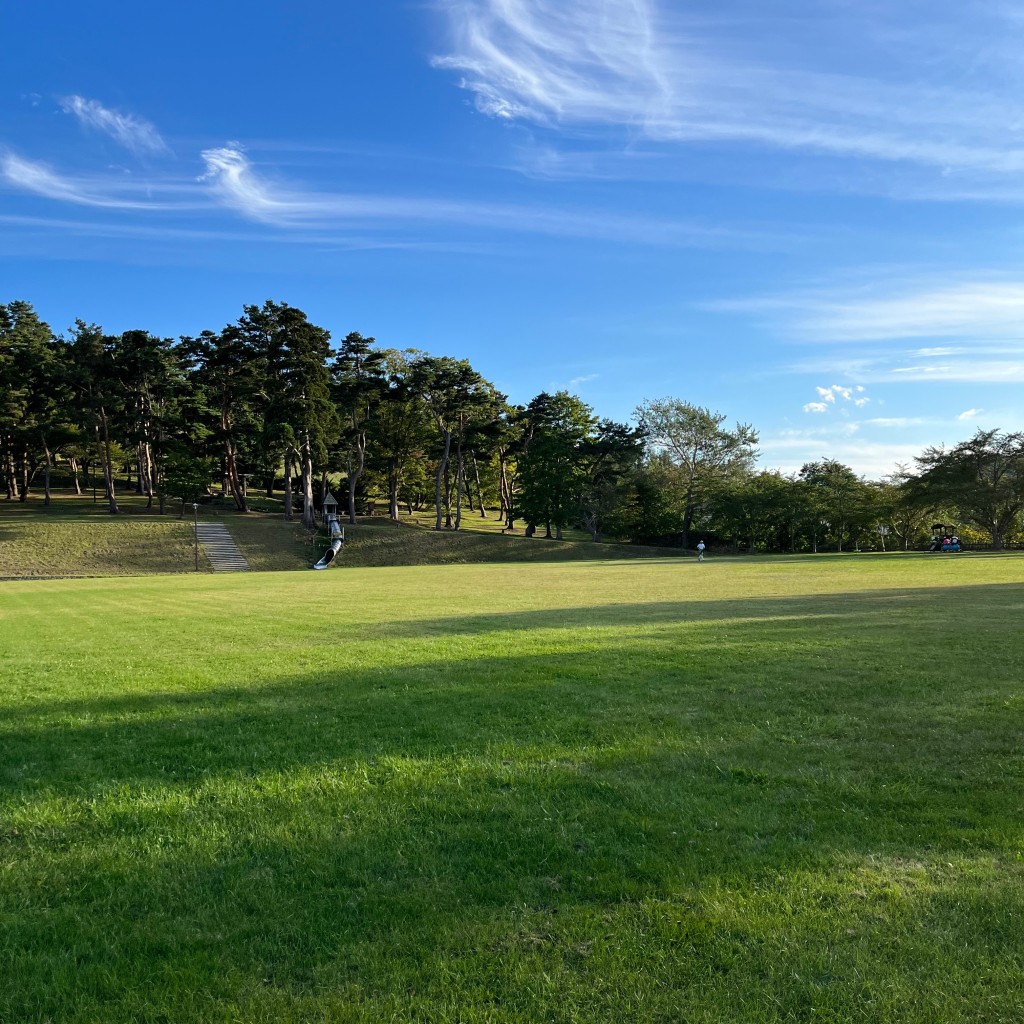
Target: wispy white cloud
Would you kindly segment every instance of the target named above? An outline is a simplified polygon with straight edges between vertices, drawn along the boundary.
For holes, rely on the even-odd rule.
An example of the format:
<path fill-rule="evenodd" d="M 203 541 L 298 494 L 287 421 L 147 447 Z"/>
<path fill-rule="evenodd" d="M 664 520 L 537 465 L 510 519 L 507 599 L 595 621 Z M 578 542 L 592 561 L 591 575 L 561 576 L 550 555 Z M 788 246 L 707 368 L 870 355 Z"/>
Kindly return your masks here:
<path fill-rule="evenodd" d="M 949 276 L 939 281 L 918 277 L 895 278 L 889 268 L 881 268 L 872 276 L 877 283 L 815 289 L 703 304 L 706 310 L 756 317 L 766 328 L 790 341 L 813 342 L 822 354 L 790 364 L 788 371 L 812 374 L 841 374 L 873 384 L 881 382 L 946 382 L 1009 383 L 1024 380 L 1024 280 L 1003 274 Z M 928 338 L 944 339 L 953 343 L 933 345 L 907 344 Z"/>
<path fill-rule="evenodd" d="M 73 95 L 61 99 L 60 104 L 65 113 L 73 114 L 83 126 L 107 135 L 127 149 L 137 154 L 166 152 L 168 147 L 156 128 L 149 122 L 136 116 L 105 107 L 99 101 Z"/>
<path fill-rule="evenodd" d="M 1016 361 L 1004 360 L 965 360 L 940 364 L 922 364 L 906 366 L 897 366 L 890 369 L 891 379 L 898 379 L 902 381 L 937 381 L 971 383 L 1024 383 L 1024 359 Z"/>
<path fill-rule="evenodd" d="M 960 346 L 936 346 L 920 348 L 913 351 L 912 355 L 917 358 L 931 358 L 966 354 L 970 349 Z"/>
<path fill-rule="evenodd" d="M 206 173 L 199 178 L 199 182 L 207 182 L 226 205 L 253 219 L 277 223 L 301 219 L 311 212 L 312 201 L 286 192 L 279 192 L 255 174 L 248 159 L 239 145 L 230 143 L 225 146 L 204 150 L 201 155 L 206 165 Z"/>
<path fill-rule="evenodd" d="M 912 426 L 922 425 L 927 421 L 923 418 L 917 417 L 874 417 L 864 421 L 865 425 L 874 426 L 884 428 L 902 428 Z"/>
<path fill-rule="evenodd" d="M 956 418 L 960 421 L 968 421 L 974 419 L 985 410 L 978 408 L 971 408 L 959 414 Z"/>
<path fill-rule="evenodd" d="M 137 189 L 120 181 L 105 180 L 100 182 L 60 175 L 45 164 L 25 159 L 12 153 L 0 155 L 0 180 L 17 189 L 55 200 L 88 206 L 115 209 L 159 209 L 159 204 L 139 197 Z"/>
<path fill-rule="evenodd" d="M 546 121 L 642 124 L 650 127 L 664 117 L 664 104 L 670 97 L 670 86 L 662 68 L 649 6 L 644 0 L 571 0 L 553 5 L 542 0 L 450 0 L 445 4 L 452 29 L 452 54 L 434 59 L 435 66 L 460 71 L 462 86 L 473 93 L 480 111 L 501 118 Z"/>
<path fill-rule="evenodd" d="M 910 353 L 880 349 L 869 355 L 848 356 L 841 350 L 786 364 L 780 368 L 780 372 L 795 374 L 840 373 L 858 378 L 872 384 L 935 383 L 1015 384 L 1024 382 L 1024 352 L 1016 359 L 995 359 L 969 355 L 940 362 L 920 362 Z"/>
<path fill-rule="evenodd" d="M 1024 339 L 1024 280 L 997 275 L 988 278 L 949 275 L 941 281 L 916 279 L 894 280 L 890 269 L 881 267 L 867 284 L 798 290 L 787 293 L 709 302 L 702 307 L 712 311 L 753 314 L 782 327 L 799 339 L 818 342 L 871 342 L 927 338 L 962 339 L 974 351 L 978 342 L 989 343 L 998 338 L 1003 343 Z M 915 350 L 922 358 L 962 354 L 966 349 L 964 345 L 925 346 Z"/>
<path fill-rule="evenodd" d="M 802 332 L 837 341 L 872 341 L 921 337 L 985 338 L 1002 337 L 1021 337 L 1024 333 L 1024 281 L 966 281 L 874 298 L 821 301 L 800 320 Z M 933 350 L 933 354 L 945 354 L 948 350 Z"/>
<path fill-rule="evenodd" d="M 243 148 L 234 142 L 223 146 L 202 151 L 206 169 L 200 180 L 218 201 L 246 218 L 287 229 L 307 228 L 317 225 L 329 232 L 355 223 L 383 230 L 406 224 L 458 225 L 464 228 L 570 237 L 597 238 L 651 245 L 714 247 L 719 246 L 765 246 L 766 237 L 693 223 L 612 212 L 576 211 L 548 207 L 429 198 L 305 190 L 269 179 L 255 168 Z"/>
<path fill-rule="evenodd" d="M 772 8 L 773 22 L 766 23 L 761 8 L 740 6 L 716 18 L 682 11 L 667 0 L 440 0 L 449 25 L 448 53 L 434 59 L 435 66 L 457 72 L 483 114 L 559 130 L 555 138 L 579 138 L 610 129 L 622 131 L 620 142 L 664 144 L 699 142 L 754 144 L 778 149 L 915 166 L 930 170 L 932 192 L 978 193 L 1007 188 L 1024 169 L 1024 118 L 1005 77 L 1020 77 L 1009 45 L 1002 56 L 988 50 L 998 71 L 983 77 L 965 38 L 985 39 L 985 31 L 1020 37 L 1022 26 L 974 2 L 930 13 L 930 32 L 921 32 L 917 14 L 892 7 L 872 8 L 872 17 L 860 16 L 854 5 L 812 7 L 788 0 Z M 835 54 L 857 54 L 858 61 L 835 60 Z M 542 145 L 550 155 L 559 147 L 548 139 Z M 903 34 L 907 45 L 892 45 Z"/>
<path fill-rule="evenodd" d="M 66 203 L 113 209 L 181 212 L 227 208 L 249 221 L 324 243 L 346 245 L 358 235 L 362 248 L 370 236 L 379 235 L 378 245 L 409 246 L 409 239 L 394 236 L 417 232 L 416 247 L 428 248 L 440 241 L 450 244 L 454 228 L 472 242 L 482 233 L 494 233 L 608 240 L 628 244 L 680 247 L 763 249 L 773 244 L 768 235 L 735 231 L 711 225 L 609 211 L 510 204 L 442 198 L 308 190 L 278 181 L 258 171 L 240 145 L 232 143 L 202 151 L 205 174 L 185 180 L 169 175 L 141 177 L 117 173 L 82 176 L 63 175 L 44 163 L 0 150 L 0 185 Z"/>
<path fill-rule="evenodd" d="M 582 384 L 590 382 L 598 379 L 600 375 L 596 373 L 591 373 L 579 376 L 578 376 L 571 379 L 568 383 L 568 387 L 570 390 L 575 388 Z"/>
<path fill-rule="evenodd" d="M 911 464 L 927 444 L 912 440 L 870 440 L 862 436 L 856 424 L 842 424 L 830 429 L 796 430 L 782 430 L 772 434 L 762 434 L 759 444 L 761 465 L 778 469 L 785 473 L 797 473 L 804 464 L 824 458 L 835 459 L 851 467 L 857 473 L 871 479 L 879 479 L 892 472 L 901 464 Z"/>

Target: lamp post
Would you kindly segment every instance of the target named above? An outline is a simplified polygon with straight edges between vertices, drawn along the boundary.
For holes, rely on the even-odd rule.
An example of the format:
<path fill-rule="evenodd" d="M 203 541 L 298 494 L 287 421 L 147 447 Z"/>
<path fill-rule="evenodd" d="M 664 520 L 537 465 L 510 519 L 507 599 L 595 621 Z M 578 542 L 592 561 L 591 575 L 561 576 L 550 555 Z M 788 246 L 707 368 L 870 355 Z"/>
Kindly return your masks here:
<path fill-rule="evenodd" d="M 193 503 L 192 506 L 194 513 L 194 547 L 195 571 L 199 572 L 198 535 L 198 503 Z"/>

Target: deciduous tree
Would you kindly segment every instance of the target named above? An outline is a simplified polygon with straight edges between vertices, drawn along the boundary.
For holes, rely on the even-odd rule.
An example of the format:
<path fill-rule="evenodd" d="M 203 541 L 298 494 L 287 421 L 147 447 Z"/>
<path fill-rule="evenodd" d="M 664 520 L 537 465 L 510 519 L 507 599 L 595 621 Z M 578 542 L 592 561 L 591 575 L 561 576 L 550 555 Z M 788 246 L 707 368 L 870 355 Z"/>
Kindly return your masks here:
<path fill-rule="evenodd" d="M 648 439 L 648 443 L 654 451 L 665 453 L 677 467 L 679 483 L 683 492 L 683 518 L 681 529 L 684 547 L 690 547 L 690 533 L 694 518 L 701 504 L 707 500 L 712 491 L 731 479 L 738 479 L 751 471 L 756 457 L 758 436 L 751 425 L 738 423 L 733 430 L 724 429 L 725 415 L 678 399 L 667 398 L 662 400 L 646 401 L 637 408 L 636 416 Z"/>
<path fill-rule="evenodd" d="M 931 446 L 917 460 L 920 472 L 914 485 L 919 496 L 933 507 L 952 506 L 964 520 L 989 535 L 994 550 L 1002 550 L 1009 534 L 1019 527 L 1024 503 L 1024 433 L 979 430 L 973 437 L 948 451 Z"/>

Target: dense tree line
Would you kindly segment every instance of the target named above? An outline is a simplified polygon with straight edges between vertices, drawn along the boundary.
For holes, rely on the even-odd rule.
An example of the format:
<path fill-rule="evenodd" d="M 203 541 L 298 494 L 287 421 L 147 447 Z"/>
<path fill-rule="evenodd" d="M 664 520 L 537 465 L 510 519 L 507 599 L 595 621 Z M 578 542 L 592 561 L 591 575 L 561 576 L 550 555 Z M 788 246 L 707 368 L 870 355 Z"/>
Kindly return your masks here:
<path fill-rule="evenodd" d="M 26 501 L 35 488 L 51 501 L 51 477 L 58 470 L 76 492 L 99 480 L 110 512 L 118 513 L 118 489 L 127 485 L 163 512 L 170 499 L 183 505 L 219 492 L 240 512 L 247 512 L 256 494 L 283 495 L 282 514 L 312 526 L 327 488 L 337 488 L 350 521 L 379 501 L 391 517 L 430 509 L 436 529 L 460 529 L 466 516 L 500 515 L 504 528 L 560 539 L 568 529 L 584 529 L 597 542 L 607 535 L 636 542 L 693 546 L 697 534 L 716 545 L 747 551 L 840 551 L 861 547 L 915 547 L 927 542 L 935 521 L 952 524 L 968 539 L 1000 548 L 1020 537 L 1024 504 L 1024 435 L 984 430 L 950 450 L 928 448 L 915 470 L 868 482 L 834 459 L 805 464 L 795 476 L 756 470 L 758 433 L 747 423 L 729 428 L 723 415 L 674 398 L 643 402 L 630 425 L 600 418 L 577 395 L 542 392 L 525 406 L 514 405 L 464 359 L 379 347 L 373 339 L 352 331 L 333 347 L 330 334 L 293 306 L 269 301 L 244 308 L 238 321 L 196 337 L 162 338 L 140 330 L 112 334 L 79 320 L 65 335 L 56 335 L 24 301 L 0 305 L 0 446 L 7 501 Z"/>

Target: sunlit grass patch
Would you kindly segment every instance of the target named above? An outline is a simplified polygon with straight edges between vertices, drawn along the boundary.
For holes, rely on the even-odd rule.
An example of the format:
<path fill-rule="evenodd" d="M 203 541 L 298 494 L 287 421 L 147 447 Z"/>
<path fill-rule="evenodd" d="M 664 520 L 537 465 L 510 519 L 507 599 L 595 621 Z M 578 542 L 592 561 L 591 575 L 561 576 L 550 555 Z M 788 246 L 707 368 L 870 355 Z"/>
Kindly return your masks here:
<path fill-rule="evenodd" d="M 0 517 L 0 577 L 119 575 L 136 575 L 152 573 L 177 573 L 194 571 L 194 556 L 191 525 L 172 520 L 76 519 L 59 518 L 47 521 L 26 517 Z M 207 564 L 204 556 L 200 566 L 205 569 Z"/>

